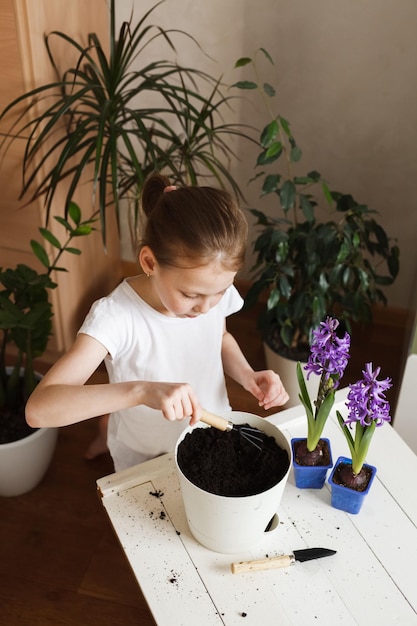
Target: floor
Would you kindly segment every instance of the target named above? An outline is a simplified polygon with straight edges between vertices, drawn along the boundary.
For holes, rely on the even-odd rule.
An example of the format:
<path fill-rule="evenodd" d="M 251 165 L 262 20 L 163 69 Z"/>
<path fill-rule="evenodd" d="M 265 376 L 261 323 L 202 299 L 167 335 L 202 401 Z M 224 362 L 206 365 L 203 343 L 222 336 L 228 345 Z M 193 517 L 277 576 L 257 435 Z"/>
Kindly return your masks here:
<path fill-rule="evenodd" d="M 82 454 L 95 434 L 95 422 L 91 421 L 61 429 L 53 463 L 41 485 L 28 494 L 13 498 L 0 498 L 0 532 L 3 537 L 0 564 L 0 623 L 9 626 L 137 626 L 153 626 L 154 622 L 112 530 L 96 491 L 95 479 L 113 472 L 110 456 L 104 455 L 93 461 L 85 461 Z M 381 366 L 384 375 L 393 377 L 395 386 L 390 400 L 395 402 L 403 355 L 404 331 L 400 328 L 396 331 L 381 328 L 371 331 L 355 331 L 351 360 L 345 379 L 346 383 L 356 380 L 365 362 L 369 360 Z M 239 313 L 231 319 L 229 326 L 255 368 L 263 368 L 263 353 L 252 315 Z M 257 404 L 248 394 L 228 381 L 232 408 L 258 413 Z"/>

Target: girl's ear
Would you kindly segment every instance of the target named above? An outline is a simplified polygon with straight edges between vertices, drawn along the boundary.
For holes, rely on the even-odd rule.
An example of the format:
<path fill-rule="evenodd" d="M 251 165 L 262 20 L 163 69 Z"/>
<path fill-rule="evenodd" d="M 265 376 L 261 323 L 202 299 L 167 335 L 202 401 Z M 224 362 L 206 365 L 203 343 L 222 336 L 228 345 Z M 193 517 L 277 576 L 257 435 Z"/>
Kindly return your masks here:
<path fill-rule="evenodd" d="M 157 264 L 156 259 L 150 247 L 148 246 L 143 246 L 140 251 L 138 259 L 141 267 L 144 273 L 148 276 L 152 275 Z"/>

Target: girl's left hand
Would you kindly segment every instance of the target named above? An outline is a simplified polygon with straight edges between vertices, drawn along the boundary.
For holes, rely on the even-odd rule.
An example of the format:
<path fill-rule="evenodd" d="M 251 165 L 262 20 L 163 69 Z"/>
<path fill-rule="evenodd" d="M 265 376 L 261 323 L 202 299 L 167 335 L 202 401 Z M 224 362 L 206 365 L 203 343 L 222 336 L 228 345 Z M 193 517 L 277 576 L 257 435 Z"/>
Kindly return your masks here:
<path fill-rule="evenodd" d="M 258 400 L 260 406 L 267 410 L 276 406 L 282 406 L 289 400 L 289 396 L 284 387 L 278 374 L 272 370 L 257 371 L 259 372 L 254 371 L 250 374 L 245 382 L 244 387 L 246 389 Z"/>

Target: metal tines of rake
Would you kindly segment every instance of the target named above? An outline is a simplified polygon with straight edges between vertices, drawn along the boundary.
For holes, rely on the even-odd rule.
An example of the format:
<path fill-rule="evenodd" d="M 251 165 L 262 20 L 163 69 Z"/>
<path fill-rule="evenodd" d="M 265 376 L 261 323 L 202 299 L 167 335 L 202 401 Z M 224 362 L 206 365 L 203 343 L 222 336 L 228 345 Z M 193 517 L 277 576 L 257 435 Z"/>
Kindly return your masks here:
<path fill-rule="evenodd" d="M 246 426 L 236 425 L 224 418 L 209 412 L 203 409 L 201 417 L 201 421 L 221 431 L 229 431 L 236 430 L 243 438 L 261 451 L 262 451 L 261 445 L 263 441 L 262 433 L 259 429 Z"/>

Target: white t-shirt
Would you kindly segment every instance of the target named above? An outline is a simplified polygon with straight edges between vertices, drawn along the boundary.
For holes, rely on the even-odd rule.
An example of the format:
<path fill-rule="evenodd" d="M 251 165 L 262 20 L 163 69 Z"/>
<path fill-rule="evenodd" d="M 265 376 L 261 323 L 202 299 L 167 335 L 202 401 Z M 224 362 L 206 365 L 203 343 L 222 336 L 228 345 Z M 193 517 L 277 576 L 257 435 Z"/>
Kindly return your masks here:
<path fill-rule="evenodd" d="M 96 339 L 109 351 L 105 361 L 110 383 L 137 380 L 189 383 L 196 393 L 202 406 L 213 413 L 230 410 L 221 358 L 221 349 L 225 318 L 241 309 L 243 301 L 234 286 L 230 287 L 218 303 L 205 314 L 192 318 L 179 318 L 166 316 L 149 306 L 130 286 L 129 279 L 125 279 L 110 295 L 95 302 L 79 331 Z M 189 420 L 171 422 L 165 419 L 160 411 L 142 405 L 116 412 L 109 417 L 108 444 L 117 470 L 173 450 L 180 434 L 188 425 Z"/>

